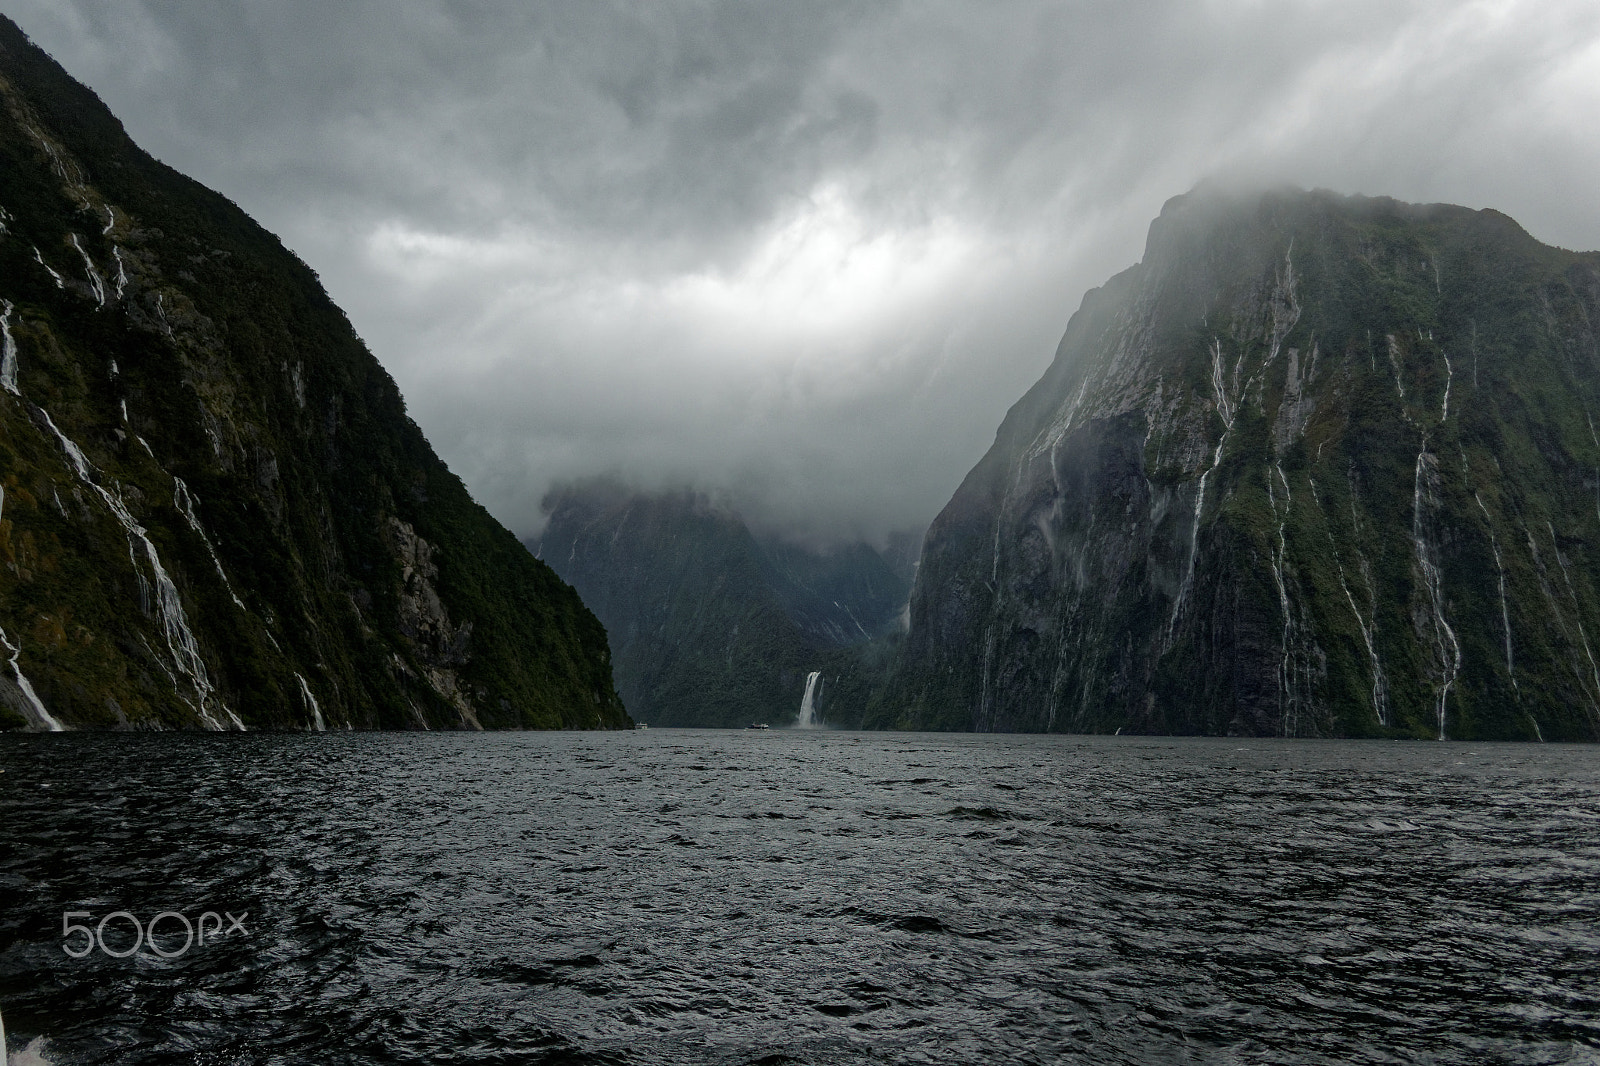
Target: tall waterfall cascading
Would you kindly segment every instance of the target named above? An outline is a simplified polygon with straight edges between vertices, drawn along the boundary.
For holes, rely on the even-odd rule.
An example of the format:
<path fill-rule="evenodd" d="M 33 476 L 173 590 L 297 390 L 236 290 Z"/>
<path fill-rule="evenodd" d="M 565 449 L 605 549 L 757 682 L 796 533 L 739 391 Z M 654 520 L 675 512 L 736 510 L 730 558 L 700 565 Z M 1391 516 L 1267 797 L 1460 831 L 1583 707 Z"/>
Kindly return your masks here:
<path fill-rule="evenodd" d="M 819 680 L 821 676 L 820 671 L 813 671 L 808 674 L 806 687 L 799 714 L 797 727 L 805 729 L 817 728 L 820 724 L 817 718 L 815 703 L 815 696 Z"/>
<path fill-rule="evenodd" d="M 305 679 L 299 672 L 294 672 L 300 687 L 302 697 L 313 715 L 315 732 L 326 732 L 325 722 L 320 712 L 320 708 Z"/>

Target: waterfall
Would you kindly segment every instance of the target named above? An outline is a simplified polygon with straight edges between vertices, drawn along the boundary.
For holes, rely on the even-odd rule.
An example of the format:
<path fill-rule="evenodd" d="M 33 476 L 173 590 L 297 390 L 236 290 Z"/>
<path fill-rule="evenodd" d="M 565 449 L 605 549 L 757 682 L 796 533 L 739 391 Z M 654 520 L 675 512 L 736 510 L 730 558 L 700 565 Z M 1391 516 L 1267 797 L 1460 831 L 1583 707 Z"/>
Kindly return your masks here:
<path fill-rule="evenodd" d="M 115 298 L 119 300 L 122 298 L 128 282 L 124 261 L 119 246 L 113 245 L 113 252 L 114 258 L 117 265 L 117 284 L 115 294 Z"/>
<path fill-rule="evenodd" d="M 816 689 L 821 675 L 819 670 L 808 673 L 806 687 L 799 714 L 797 726 L 804 729 L 816 728 L 819 726 L 814 701 Z"/>
<path fill-rule="evenodd" d="M 1462 649 L 1445 614 L 1445 597 L 1442 590 L 1442 574 L 1438 540 L 1433 531 L 1433 513 L 1439 508 L 1434 489 L 1438 480 L 1436 456 L 1427 451 L 1427 437 L 1425 433 L 1414 471 L 1413 520 L 1412 538 L 1417 566 L 1429 601 L 1435 653 L 1441 672 L 1435 707 L 1439 740 L 1447 740 L 1447 705 L 1450 689 L 1458 678 L 1462 663 Z"/>
<path fill-rule="evenodd" d="M 88 277 L 97 302 L 97 307 L 103 308 L 107 301 L 104 283 L 89 254 L 83 247 L 76 233 L 71 235 L 72 243 L 84 260 L 86 273 Z"/>
<path fill-rule="evenodd" d="M 320 712 L 320 708 L 305 679 L 299 672 L 295 672 L 303 698 L 314 717 L 314 729 L 319 732 L 326 731 L 325 722 Z"/>
<path fill-rule="evenodd" d="M 36 260 L 50 275 L 54 281 L 58 289 L 65 290 L 65 285 L 64 280 L 61 275 L 54 270 L 50 265 L 43 260 L 42 255 L 35 245 L 33 249 Z"/>
<path fill-rule="evenodd" d="M 57 428 L 47 411 L 39 410 L 46 427 L 56 438 L 80 481 L 99 496 L 124 529 L 128 537 L 130 562 L 140 583 L 141 599 L 145 599 L 147 586 L 134 547 L 140 546 L 155 580 L 156 601 L 169 651 L 178 670 L 191 681 L 198 701 L 197 714 L 209 728 L 220 730 L 226 728 L 208 709 L 214 690 L 178 593 L 145 529 L 131 516 L 119 493 L 115 495 L 93 479 L 95 471 L 80 448 Z M 245 729 L 241 720 L 219 699 L 216 703 L 238 729 Z"/>
<path fill-rule="evenodd" d="M 1292 239 L 1286 252 L 1284 272 L 1276 277 L 1276 288 L 1271 296 L 1269 350 L 1261 364 L 1241 386 L 1240 381 L 1246 353 L 1242 349 L 1235 360 L 1231 375 L 1235 395 L 1230 397 L 1228 390 L 1228 374 L 1220 337 L 1213 339 L 1211 347 L 1211 382 L 1216 402 L 1216 410 L 1224 426 L 1208 467 L 1199 478 L 1185 575 L 1178 588 L 1167 630 L 1167 646 L 1171 646 L 1186 598 L 1194 583 L 1199 535 L 1209 476 L 1219 465 L 1238 413 L 1251 390 L 1274 363 L 1282 348 L 1282 343 L 1298 322 L 1301 312 L 1296 293 L 1297 278 L 1292 267 Z"/>
<path fill-rule="evenodd" d="M 48 712 L 20 667 L 21 639 L 20 633 L 17 645 L 12 645 L 3 629 L 0 629 L 0 644 L 10 655 L 10 665 L 16 679 L 16 683 L 35 719 L 31 724 L 55 731 L 62 731 L 65 727 Z"/>
<path fill-rule="evenodd" d="M 194 510 L 195 498 L 181 478 L 174 477 L 174 506 L 187 521 L 191 528 L 201 539 L 207 548 L 218 575 L 236 606 L 242 610 L 248 610 L 236 594 L 221 564 L 214 547 L 205 532 Z M 126 421 L 125 402 L 124 400 L 124 421 Z"/>
<path fill-rule="evenodd" d="M 10 318 L 14 305 L 9 301 L 4 301 L 4 308 L 0 315 L 0 386 L 15 395 L 21 395 L 17 383 L 17 348 L 10 330 Z"/>
<path fill-rule="evenodd" d="M 1478 493 L 1474 491 L 1474 498 L 1485 518 L 1498 575 L 1498 588 L 1504 635 L 1505 656 L 1508 675 L 1516 700 L 1520 704 L 1520 689 L 1515 675 L 1511 627 L 1508 611 L 1505 570 L 1492 524 L 1487 509 Z"/>

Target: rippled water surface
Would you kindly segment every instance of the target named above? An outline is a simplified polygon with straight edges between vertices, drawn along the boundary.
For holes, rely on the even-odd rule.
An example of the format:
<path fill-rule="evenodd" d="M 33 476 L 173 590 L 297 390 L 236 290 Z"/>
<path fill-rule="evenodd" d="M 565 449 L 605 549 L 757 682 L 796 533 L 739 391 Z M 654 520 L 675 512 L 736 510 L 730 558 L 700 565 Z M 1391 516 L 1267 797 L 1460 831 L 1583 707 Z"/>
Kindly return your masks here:
<path fill-rule="evenodd" d="M 1600 1062 L 1600 751 L 1586 747 L 654 730 L 622 734 L 130 736 L 0 736 L 0 1004 L 14 1053 L 31 1040 L 51 1063 L 349 1063 Z M 160 912 L 249 914 L 240 929 L 166 960 L 145 947 L 125 958 L 66 956 L 62 913 L 121 911 L 145 921 Z M 119 917 L 102 934 L 110 951 L 133 946 L 132 926 Z M 156 945 L 173 954 L 184 944 L 179 920 L 168 918 Z"/>

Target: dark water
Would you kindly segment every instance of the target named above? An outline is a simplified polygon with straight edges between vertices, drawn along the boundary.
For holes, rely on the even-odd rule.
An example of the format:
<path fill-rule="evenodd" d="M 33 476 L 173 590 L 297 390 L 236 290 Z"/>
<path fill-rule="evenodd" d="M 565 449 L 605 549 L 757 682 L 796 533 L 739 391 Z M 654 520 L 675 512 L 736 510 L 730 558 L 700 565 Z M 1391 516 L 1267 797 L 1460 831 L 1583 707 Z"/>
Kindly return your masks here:
<path fill-rule="evenodd" d="M 1600 749 L 1578 747 L 650 730 L 626 735 L 0 736 L 0 1003 L 14 1053 L 37 1036 L 52 1063 L 1050 1063 L 1600 1062 Z M 121 910 L 146 921 L 160 911 L 249 913 L 244 928 L 167 960 L 144 948 L 128 958 L 66 956 L 62 912 Z M 119 917 L 102 934 L 113 952 L 133 946 L 133 927 Z M 157 946 L 183 947 L 182 925 L 169 917 Z"/>

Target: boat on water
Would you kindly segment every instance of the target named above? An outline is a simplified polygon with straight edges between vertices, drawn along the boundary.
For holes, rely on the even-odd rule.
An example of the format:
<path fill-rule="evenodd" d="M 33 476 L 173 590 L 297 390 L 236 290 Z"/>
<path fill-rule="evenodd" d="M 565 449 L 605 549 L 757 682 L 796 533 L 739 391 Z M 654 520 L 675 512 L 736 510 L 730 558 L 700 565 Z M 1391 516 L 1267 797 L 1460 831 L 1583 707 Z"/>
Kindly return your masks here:
<path fill-rule="evenodd" d="M 753 723 L 746 727 L 749 729 L 764 730 L 771 728 L 767 723 Z"/>

